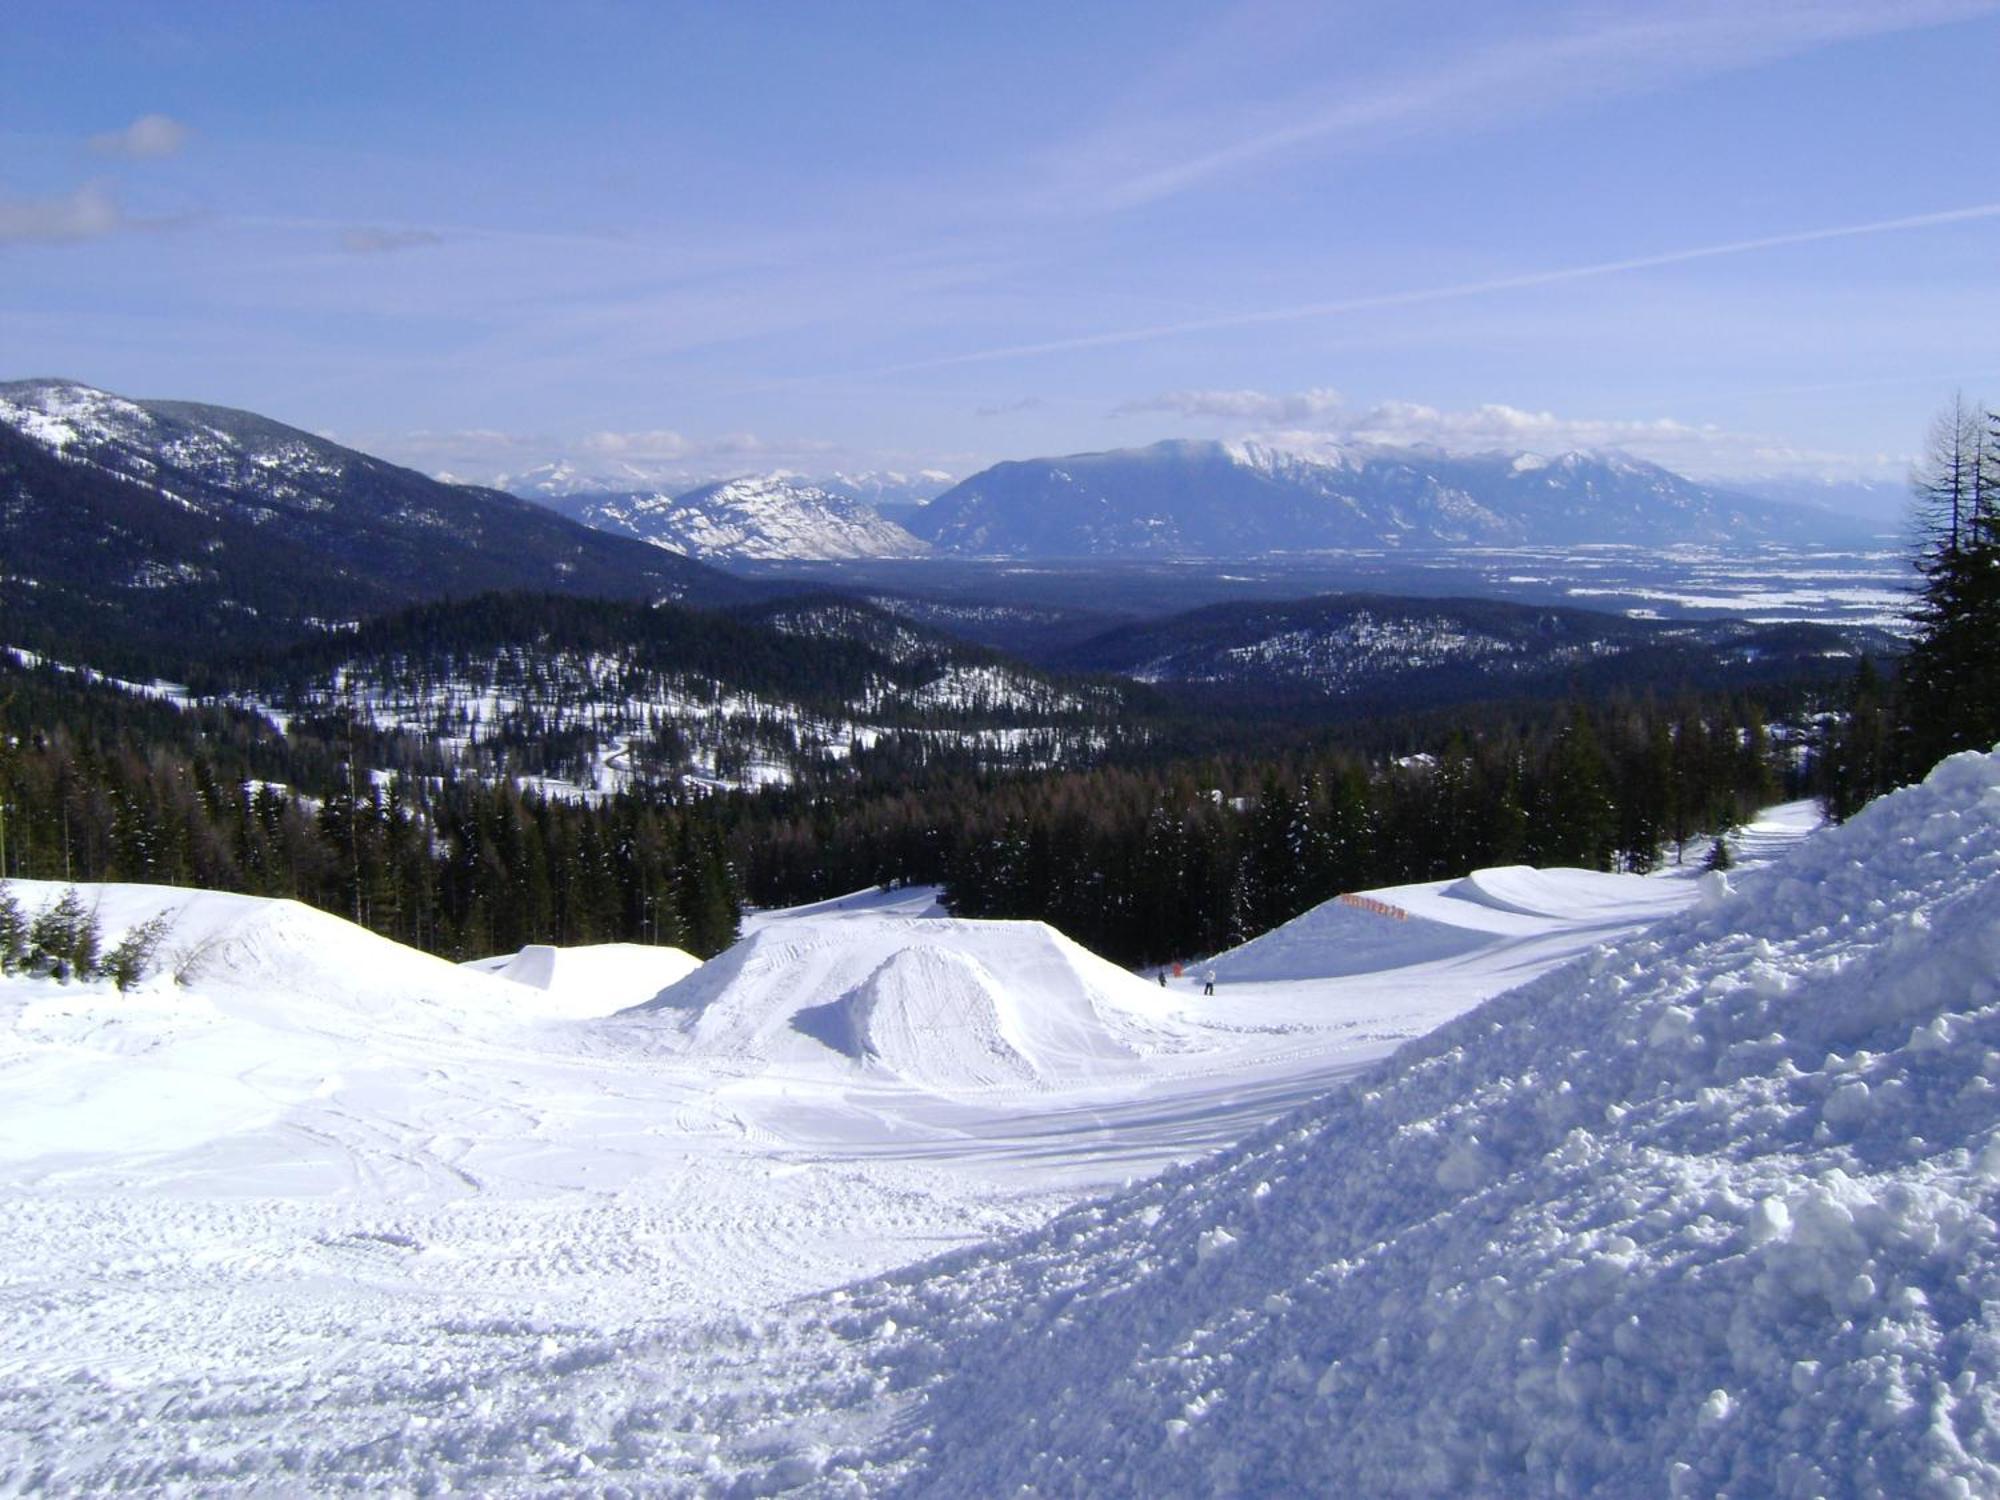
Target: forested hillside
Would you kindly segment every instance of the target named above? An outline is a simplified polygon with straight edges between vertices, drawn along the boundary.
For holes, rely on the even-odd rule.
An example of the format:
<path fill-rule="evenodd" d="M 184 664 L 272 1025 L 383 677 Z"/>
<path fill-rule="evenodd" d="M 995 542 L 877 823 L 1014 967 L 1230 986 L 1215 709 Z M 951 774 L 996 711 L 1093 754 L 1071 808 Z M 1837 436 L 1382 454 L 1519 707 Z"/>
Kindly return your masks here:
<path fill-rule="evenodd" d="M 939 882 L 962 915 L 1040 917 L 1108 956 L 1133 964 L 1218 950 L 1338 892 L 1513 861 L 1645 870 L 1685 839 L 1727 827 L 1761 802 L 1805 786 L 1811 764 L 1795 723 L 1809 700 L 1786 699 L 1795 727 L 1773 734 L 1759 698 L 1723 696 L 1487 709 L 1455 726 L 1450 716 L 1358 726 L 1340 737 L 1272 738 L 1247 728 L 1229 755 L 1163 760 L 1151 751 L 1094 769 L 1034 772 L 888 766 L 751 792 L 693 793 L 670 781 L 583 798 L 525 789 L 514 779 L 407 765 L 412 740 L 342 710 L 290 719 L 283 734 L 261 716 L 222 706 L 183 709 L 55 670 L 0 670 L 0 873 L 58 880 L 142 880 L 296 897 L 428 950 L 466 958 L 531 942 L 661 941 L 713 953 L 729 939 L 738 900 L 782 906 L 875 883 Z"/>

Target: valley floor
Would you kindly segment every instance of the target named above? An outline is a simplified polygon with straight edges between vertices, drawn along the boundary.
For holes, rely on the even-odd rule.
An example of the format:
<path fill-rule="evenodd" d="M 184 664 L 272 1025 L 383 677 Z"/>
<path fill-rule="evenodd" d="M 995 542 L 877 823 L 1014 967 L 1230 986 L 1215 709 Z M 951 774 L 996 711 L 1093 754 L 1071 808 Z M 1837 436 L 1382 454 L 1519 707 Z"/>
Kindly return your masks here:
<path fill-rule="evenodd" d="M 423 1491 L 762 1492 L 804 1483 L 856 1485 L 841 1451 L 895 1416 L 862 1352 L 882 1331 L 843 1320 L 843 1285 L 1043 1222 L 1062 1207 L 1227 1145 L 1476 1003 L 1696 901 L 1693 867 L 1646 878 L 1518 869 L 1370 894 L 1405 916 L 1333 904 L 1216 962 L 1213 999 L 1194 970 L 1160 985 L 1119 974 L 1049 934 L 1015 954 L 1011 936 L 938 916 L 929 891 L 875 893 L 749 920 L 741 953 L 688 976 L 665 954 L 555 955 L 529 983 L 412 954 L 303 907 L 149 887 L 102 887 L 96 895 L 107 934 L 170 909 L 184 985 L 162 977 L 137 992 L 0 979 L 0 1492 L 262 1491 L 348 1486 Z M 1797 842 L 1814 818 L 1795 805 L 1744 831 L 1740 858 L 1758 864 Z M 867 975 L 839 1016 L 800 976 L 855 950 Z M 1082 1030 L 1036 1033 L 1036 988 L 1046 973 L 1078 994 Z M 934 969 L 957 1009 L 912 1009 Z M 26 905 L 55 890 L 16 882 Z M 735 1031 L 703 1030 L 730 1006 Z"/>

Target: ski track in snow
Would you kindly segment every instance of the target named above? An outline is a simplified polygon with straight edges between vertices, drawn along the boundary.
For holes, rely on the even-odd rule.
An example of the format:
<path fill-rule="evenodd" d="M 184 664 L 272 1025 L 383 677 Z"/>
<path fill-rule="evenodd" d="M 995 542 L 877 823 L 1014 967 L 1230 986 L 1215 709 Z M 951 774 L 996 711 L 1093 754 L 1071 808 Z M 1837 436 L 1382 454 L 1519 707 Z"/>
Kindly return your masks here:
<path fill-rule="evenodd" d="M 773 956 L 761 985 L 662 949 L 538 950 L 458 969 L 291 904 L 141 886 L 91 888 L 109 940 L 154 911 L 176 912 L 171 949 L 190 983 L 157 978 L 134 994 L 17 978 L 0 987 L 0 1491 L 70 1493 L 120 1488 L 263 1492 L 342 1485 L 525 1493 L 869 1491 L 924 1479 L 928 1451 L 908 1423 L 911 1357 L 894 1326 L 909 1292 L 839 1291 L 931 1256 L 1032 1230 L 1063 1208 L 1231 1146 L 1484 999 L 1696 901 L 1691 870 L 1646 879 L 1518 870 L 1373 894 L 1412 913 L 1408 923 L 1329 906 L 1216 962 L 1220 994 L 1204 1001 L 1196 970 L 1160 990 L 1035 926 L 941 921 L 930 891 L 871 893 L 746 919 L 744 953 Z M 928 983 L 991 1016 L 976 1045 L 1011 1060 L 992 1068 L 926 1024 L 920 1002 Z M 1795 806 L 1738 838 L 1746 867 L 1784 853 L 1811 821 Z M 733 1006 L 728 1046 L 700 1046 L 703 1006 Z M 59 888 L 14 882 L 31 908 Z M 1058 1027 L 1035 997 L 1068 994 Z M 942 1492 L 984 1493 L 1000 1470 Z M 827 1032 L 829 1006 L 859 1030 Z M 1357 968 L 1357 932 L 1376 944 Z"/>

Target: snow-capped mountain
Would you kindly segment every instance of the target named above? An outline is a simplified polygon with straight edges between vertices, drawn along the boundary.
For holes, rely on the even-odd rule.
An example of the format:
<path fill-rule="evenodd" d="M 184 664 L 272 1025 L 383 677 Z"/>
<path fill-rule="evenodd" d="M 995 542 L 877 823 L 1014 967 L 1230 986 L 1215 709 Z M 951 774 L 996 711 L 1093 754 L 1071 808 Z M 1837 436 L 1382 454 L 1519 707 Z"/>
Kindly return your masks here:
<path fill-rule="evenodd" d="M 720 601 L 746 597 L 745 585 L 702 566 L 594 532 L 510 494 L 447 484 L 249 412 L 177 401 L 135 401 L 74 382 L 38 380 L 0 384 L 0 552 L 8 579 L 4 599 L 22 605 L 25 627 L 65 649 L 79 637 L 119 639 L 159 633 L 189 641 L 243 633 L 264 645 L 297 631 L 429 598 L 510 589 Z"/>
<path fill-rule="evenodd" d="M 560 501 L 564 512 L 599 530 L 640 539 L 671 552 L 702 558 L 765 560 L 905 557 L 925 554 L 929 547 L 860 499 L 783 472 L 727 479 L 676 495 L 653 491 L 575 495 Z"/>
<path fill-rule="evenodd" d="M 952 488 L 910 520 L 910 528 L 941 551 L 1017 557 L 1168 556 L 1238 557 L 1330 549 L 1403 549 L 1488 545 L 1617 543 L 1663 545 L 1815 537 L 1823 533 L 1828 517 L 1698 484 L 1660 467 L 1617 454 L 1570 453 L 1552 460 L 1525 454 L 1450 455 L 1434 450 L 1360 447 L 1306 455 L 1255 445 L 1170 440 L 1144 448 L 997 464 Z"/>

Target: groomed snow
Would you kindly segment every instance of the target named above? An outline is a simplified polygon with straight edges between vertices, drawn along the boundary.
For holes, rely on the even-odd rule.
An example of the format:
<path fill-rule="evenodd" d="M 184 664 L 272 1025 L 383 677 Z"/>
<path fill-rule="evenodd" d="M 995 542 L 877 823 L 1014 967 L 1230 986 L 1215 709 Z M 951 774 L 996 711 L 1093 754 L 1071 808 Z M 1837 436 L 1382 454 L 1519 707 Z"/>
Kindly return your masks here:
<path fill-rule="evenodd" d="M 929 891 L 877 892 L 749 919 L 745 943 L 617 1015 L 587 1015 L 564 979 L 640 956 L 526 952 L 500 962 L 546 987 L 413 955 L 305 908 L 142 887 L 97 888 L 108 929 L 174 907 L 179 946 L 207 963 L 133 994 L 13 978 L 0 991 L 0 1490 L 277 1492 L 346 1487 L 497 1493 L 1068 1493 L 1708 1491 L 1921 1493 L 1910 1482 L 1961 1473 L 1990 1491 L 1989 1346 L 1975 1303 L 1994 1294 L 1980 1197 L 1996 1124 L 2000 770 L 1974 759 L 1736 882 L 1487 871 L 1470 901 L 1449 882 L 1368 894 L 1412 914 L 1308 913 L 1283 939 L 1218 960 L 1218 995 L 1123 974 L 1040 926 L 945 919 Z M 1806 820 L 1796 808 L 1738 841 L 1747 865 L 1798 843 Z M 1393 927 L 1366 970 L 1334 915 Z"/>
<path fill-rule="evenodd" d="M 621 943 L 565 947 L 530 945 L 513 954 L 471 961 L 461 967 L 537 990 L 547 1014 L 581 1018 L 607 1015 L 645 1002 L 700 967 L 700 960 L 676 947 Z"/>
<path fill-rule="evenodd" d="M 2000 1492 L 2000 1224 L 2000 757 L 1966 755 L 1732 889 L 1710 876 L 1697 909 L 1491 1002 L 1219 1158 L 1061 1217 L 1042 1232 L 864 1287 L 829 1325 L 869 1350 L 857 1359 L 900 1395 L 875 1403 L 896 1420 L 845 1460 L 877 1486 L 940 1494 L 1355 1494 L 1970 1495 Z"/>
<path fill-rule="evenodd" d="M 1091 954 L 1044 924 L 881 915 L 861 924 L 851 912 L 834 911 L 764 927 L 607 1029 L 617 1044 L 637 1053 L 665 1049 L 743 1072 L 778 1071 L 794 1079 L 845 1080 L 861 1073 L 955 1096 L 1003 1085 L 1026 1089 L 1102 1081 L 1137 1071 L 1149 1055 L 1197 1046 L 1190 1029 L 1174 1022 L 1172 1001 L 1157 988 Z"/>

